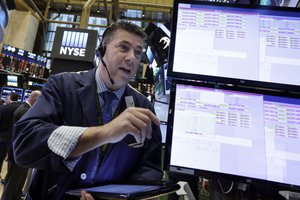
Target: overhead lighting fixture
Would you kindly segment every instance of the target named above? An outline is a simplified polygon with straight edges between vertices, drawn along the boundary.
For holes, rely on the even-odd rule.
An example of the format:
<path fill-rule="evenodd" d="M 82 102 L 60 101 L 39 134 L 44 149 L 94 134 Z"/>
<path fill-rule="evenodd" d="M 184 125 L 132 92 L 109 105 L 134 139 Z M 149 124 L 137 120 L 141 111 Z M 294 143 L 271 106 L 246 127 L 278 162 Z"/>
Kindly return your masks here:
<path fill-rule="evenodd" d="M 69 11 L 72 9 L 72 5 L 69 4 L 69 1 L 69 0 L 68 1 L 67 3 L 65 3 L 66 10 Z"/>
<path fill-rule="evenodd" d="M 66 10 L 70 11 L 72 8 L 73 7 L 69 4 L 65 4 L 66 8 Z"/>
<path fill-rule="evenodd" d="M 98 4 L 97 13 L 100 13 L 100 0 L 98 0 Z"/>

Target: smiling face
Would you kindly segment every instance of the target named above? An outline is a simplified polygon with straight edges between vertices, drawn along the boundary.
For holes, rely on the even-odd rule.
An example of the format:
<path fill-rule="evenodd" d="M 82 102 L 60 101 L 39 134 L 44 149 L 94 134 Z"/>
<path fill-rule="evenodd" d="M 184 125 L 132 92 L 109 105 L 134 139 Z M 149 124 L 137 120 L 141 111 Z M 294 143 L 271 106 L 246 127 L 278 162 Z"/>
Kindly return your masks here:
<path fill-rule="evenodd" d="M 107 87 L 111 90 L 115 90 L 120 88 L 128 84 L 136 72 L 137 68 L 139 64 L 143 49 L 143 38 L 127 31 L 122 29 L 119 29 L 114 32 L 110 41 L 106 46 L 106 50 L 103 59 L 107 66 L 109 72 L 111 76 L 114 81 L 114 84 L 111 83 L 107 73 L 102 63 L 100 65 L 100 75 Z"/>

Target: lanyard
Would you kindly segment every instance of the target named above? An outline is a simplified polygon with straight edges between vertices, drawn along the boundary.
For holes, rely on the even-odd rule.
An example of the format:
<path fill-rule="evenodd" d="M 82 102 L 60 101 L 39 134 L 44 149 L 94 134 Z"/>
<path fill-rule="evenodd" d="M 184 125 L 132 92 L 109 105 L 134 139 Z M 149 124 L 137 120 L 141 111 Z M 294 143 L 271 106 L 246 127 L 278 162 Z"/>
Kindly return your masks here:
<path fill-rule="evenodd" d="M 109 149 L 110 144 L 105 144 L 101 146 L 99 150 L 100 151 L 99 154 L 98 162 L 95 175 L 94 177 L 94 181 L 97 177 L 97 175 L 101 167 L 103 161 L 106 156 L 107 153 Z M 99 98 L 100 98 L 98 93 L 96 93 L 96 103 L 97 117 L 98 125 L 103 125 L 102 109 L 101 107 Z M 119 102 L 117 107 L 114 113 L 112 118 L 114 119 L 119 113 L 121 106 L 122 105 L 124 104 L 124 100 L 123 96 L 125 95 L 126 91 L 125 91 L 120 101 Z"/>

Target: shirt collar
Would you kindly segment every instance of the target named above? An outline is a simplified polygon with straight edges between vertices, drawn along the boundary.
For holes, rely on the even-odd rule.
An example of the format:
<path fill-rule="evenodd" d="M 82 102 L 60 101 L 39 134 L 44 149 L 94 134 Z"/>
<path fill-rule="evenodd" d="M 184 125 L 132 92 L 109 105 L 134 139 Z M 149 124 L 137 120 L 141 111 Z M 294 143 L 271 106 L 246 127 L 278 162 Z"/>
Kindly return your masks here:
<path fill-rule="evenodd" d="M 98 67 L 95 74 L 95 78 L 97 87 L 97 93 L 100 94 L 106 91 L 110 91 L 105 85 L 105 84 L 101 78 L 100 76 L 99 67 Z M 119 100 L 120 100 L 124 93 L 126 86 L 124 86 L 117 90 L 113 91 L 112 92 L 116 95 Z"/>

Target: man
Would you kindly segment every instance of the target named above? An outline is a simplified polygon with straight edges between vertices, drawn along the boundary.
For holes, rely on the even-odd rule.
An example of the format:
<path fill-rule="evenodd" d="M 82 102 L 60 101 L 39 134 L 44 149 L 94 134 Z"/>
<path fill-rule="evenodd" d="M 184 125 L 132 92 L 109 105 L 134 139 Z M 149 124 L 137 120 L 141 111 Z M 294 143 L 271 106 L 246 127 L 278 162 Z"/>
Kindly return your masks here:
<path fill-rule="evenodd" d="M 21 103 L 17 101 L 19 97 L 19 95 L 15 92 L 13 92 L 7 96 L 5 105 L 1 106 L 0 107 L 0 171 L 1 173 L 3 163 L 7 155 L 8 147 L 11 144 L 12 140 L 12 127 L 13 115 L 15 111 L 20 105 Z M 2 179 L 1 182 L 3 182 Z"/>
<path fill-rule="evenodd" d="M 22 189 L 24 185 L 26 178 L 28 170 L 27 168 L 24 168 L 17 165 L 14 160 L 13 151 L 11 144 L 8 149 L 8 164 L 7 173 L 5 179 L 4 189 L 2 195 L 1 200 L 20 200 L 22 196 Z M 36 101 L 39 96 L 40 96 L 41 92 L 37 90 L 35 90 L 30 94 L 29 99 L 18 107 L 14 113 L 13 118 L 13 124 L 19 120 L 29 109 Z"/>
<path fill-rule="evenodd" d="M 140 28 L 133 24 L 122 21 L 118 21 L 106 30 L 100 49 L 101 60 L 97 69 L 76 73 L 64 73 L 52 76 L 43 88 L 42 94 L 34 105 L 15 125 L 14 153 L 16 162 L 21 166 L 37 169 L 30 187 L 27 199 L 40 200 L 63 199 L 66 190 L 76 188 L 90 187 L 104 184 L 134 181 L 158 181 L 162 179 L 161 160 L 161 135 L 159 127 L 159 119 L 154 115 L 152 104 L 141 94 L 128 85 L 136 71 L 140 61 L 146 35 Z M 108 108 L 114 113 L 112 120 L 107 122 L 107 112 L 102 112 Z M 144 143 L 142 147 L 134 148 L 130 146 L 132 142 Z M 89 194 L 84 193 L 81 199 L 93 199 Z M 115 96 L 109 100 L 108 96 Z"/>

